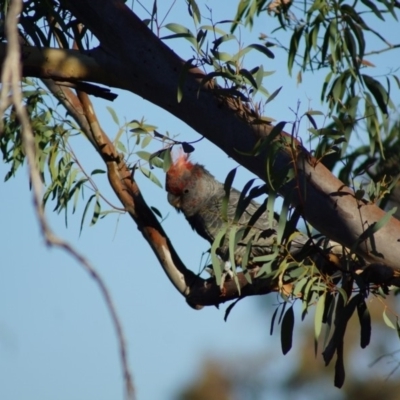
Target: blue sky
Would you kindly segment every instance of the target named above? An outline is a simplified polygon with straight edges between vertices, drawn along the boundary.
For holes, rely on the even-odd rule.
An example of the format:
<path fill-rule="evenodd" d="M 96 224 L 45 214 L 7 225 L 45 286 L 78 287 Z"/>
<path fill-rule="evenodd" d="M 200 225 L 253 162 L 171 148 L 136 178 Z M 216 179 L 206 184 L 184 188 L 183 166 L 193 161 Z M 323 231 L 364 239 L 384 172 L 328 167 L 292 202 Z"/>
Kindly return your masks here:
<path fill-rule="evenodd" d="M 27 177 L 27 171 L 24 167 L 13 180 L 1 184 L 0 224 L 2 228 L 0 276 L 0 398 L 11 400 L 31 398 L 66 400 L 122 398 L 122 375 L 114 330 L 103 300 L 95 283 L 70 256 L 59 250 L 46 248 L 34 215 Z M 173 399 L 178 390 L 196 376 L 201 361 L 208 357 L 226 356 L 241 359 L 253 354 L 276 354 L 276 366 L 295 362 L 290 353 L 285 357 L 279 355 L 279 336 L 268 337 L 270 314 L 262 316 L 258 298 L 245 299 L 236 306 L 226 324 L 223 319 L 225 307 L 209 307 L 199 311 L 192 310 L 170 284 L 150 249 L 128 216 L 109 216 L 92 227 L 86 226 L 79 237 L 80 216 L 83 210 L 82 204 L 75 216 L 69 215 L 69 227 L 65 228 L 63 216 L 54 214 L 49 206 L 47 215 L 54 231 L 71 243 L 90 260 L 108 285 L 122 321 L 128 343 L 129 358 L 139 399 Z M 296 70 L 291 79 L 288 75 L 286 57 L 282 51 L 276 51 L 274 60 L 251 53 L 246 59 L 251 67 L 263 61 L 265 69 L 277 72 L 264 82 L 270 92 L 284 86 L 277 99 L 268 105 L 266 113 L 278 121 L 295 119 L 291 109 L 296 109 L 298 100 L 303 113 L 309 108 L 324 110 L 320 102 L 320 74 L 304 76 L 301 86 L 296 85 Z M 119 97 L 111 104 L 105 101 L 93 100 L 104 130 L 113 138 L 118 129 L 106 108 L 112 106 L 121 120 L 139 119 L 143 116 L 161 132 L 168 131 L 187 141 L 198 139 L 198 134 L 176 118 L 131 93 L 118 91 Z M 191 231 L 182 215 L 178 215 L 167 202 L 165 192 L 139 175 L 139 184 L 148 203 L 158 208 L 166 218 L 163 225 L 187 266 L 198 272 L 202 252 L 208 249 L 208 244 Z M 236 164 L 217 148 L 202 140 L 197 144 L 193 159 L 203 164 L 220 180 L 224 180 L 227 174 Z M 84 139 L 73 140 L 73 147 L 87 170 L 102 168 L 101 160 Z M 398 52 L 370 59 L 377 65 L 377 75 L 387 72 L 389 67 L 399 68 Z M 242 32 L 242 39 L 248 44 L 256 42 L 259 32 L 268 33 L 269 28 L 258 23 L 251 34 Z M 190 58 L 189 44 L 182 40 L 168 42 L 182 58 Z M 213 7 L 215 20 L 234 16 L 234 8 L 226 15 L 226 4 L 205 3 Z M 169 22 L 188 21 L 184 4 L 177 4 L 169 18 Z M 108 187 L 105 176 L 99 176 L 97 183 L 114 205 L 119 202 Z M 252 176 L 241 167 L 234 185 L 240 189 Z M 4 176 L 8 167 L 0 163 L 0 176 Z M 147 17 L 136 3 L 135 9 L 143 19 Z M 307 125 L 305 121 L 301 129 L 306 140 Z M 389 33 L 393 24 L 381 25 Z M 165 181 L 162 172 L 157 171 L 160 181 Z M 323 125 L 324 119 L 316 117 L 317 124 Z M 399 104 L 398 93 L 393 102 Z M 279 370 L 270 373 L 279 376 Z"/>

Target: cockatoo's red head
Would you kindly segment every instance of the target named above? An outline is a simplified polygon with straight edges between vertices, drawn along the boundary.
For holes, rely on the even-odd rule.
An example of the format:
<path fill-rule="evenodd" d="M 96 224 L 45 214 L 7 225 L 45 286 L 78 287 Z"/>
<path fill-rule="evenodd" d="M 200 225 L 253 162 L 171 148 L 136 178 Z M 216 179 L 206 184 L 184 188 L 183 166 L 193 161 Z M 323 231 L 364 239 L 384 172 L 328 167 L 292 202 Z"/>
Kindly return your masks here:
<path fill-rule="evenodd" d="M 178 196 L 182 194 L 188 182 L 191 178 L 191 174 L 195 165 L 189 160 L 189 155 L 185 153 L 181 152 L 172 164 L 167 172 L 166 177 L 166 188 L 167 192 Z"/>
<path fill-rule="evenodd" d="M 202 200 L 202 193 L 201 189 L 202 185 L 202 179 L 207 172 L 205 171 L 204 167 L 198 164 L 193 164 L 189 159 L 189 155 L 182 152 L 177 157 L 167 172 L 166 177 L 166 190 L 168 193 L 168 200 L 171 205 L 188 215 L 197 208 L 197 204 Z"/>

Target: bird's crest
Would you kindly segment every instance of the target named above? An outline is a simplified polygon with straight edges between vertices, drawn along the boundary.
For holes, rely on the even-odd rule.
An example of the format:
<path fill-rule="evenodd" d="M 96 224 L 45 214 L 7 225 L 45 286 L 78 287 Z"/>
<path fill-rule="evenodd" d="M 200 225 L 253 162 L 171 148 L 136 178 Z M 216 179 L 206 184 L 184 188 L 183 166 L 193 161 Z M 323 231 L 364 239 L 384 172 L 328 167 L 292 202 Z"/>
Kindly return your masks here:
<path fill-rule="evenodd" d="M 167 175 L 171 178 L 176 178 L 182 176 L 182 174 L 186 171 L 191 171 L 194 166 L 194 164 L 190 161 L 189 160 L 189 154 L 188 154 L 181 152 L 180 153 L 175 160 L 171 165 L 167 173 Z"/>

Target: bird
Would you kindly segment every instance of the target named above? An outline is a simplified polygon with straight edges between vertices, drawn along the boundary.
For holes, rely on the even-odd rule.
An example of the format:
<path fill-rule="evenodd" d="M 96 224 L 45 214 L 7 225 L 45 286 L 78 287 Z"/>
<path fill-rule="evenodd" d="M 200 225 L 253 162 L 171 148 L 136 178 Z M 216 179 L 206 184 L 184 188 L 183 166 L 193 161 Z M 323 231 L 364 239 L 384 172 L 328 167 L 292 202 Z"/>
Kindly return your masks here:
<path fill-rule="evenodd" d="M 254 200 L 247 201 L 247 205 L 239 219 L 235 222 L 241 192 L 234 188 L 230 189 L 226 215 L 227 219 L 223 216 L 222 210 L 224 199 L 226 195 L 224 184 L 220 182 L 201 164 L 192 162 L 189 155 L 182 152 L 176 158 L 170 166 L 166 174 L 166 189 L 168 202 L 185 216 L 191 227 L 202 237 L 212 245 L 222 228 L 228 226 L 223 241 L 216 250 L 217 255 L 227 264 L 232 259 L 229 254 L 229 233 L 234 225 L 242 230 L 243 236 L 239 239 L 234 252 L 234 259 L 236 266 L 241 266 L 242 260 L 247 250 L 249 263 L 245 268 L 255 264 L 250 261 L 259 256 L 270 254 L 275 251 L 277 243 L 278 216 L 275 212 L 273 218 L 269 219 L 266 212 L 262 213 L 258 219 L 252 218 L 261 205 Z M 300 252 L 304 245 L 308 241 L 308 237 L 300 233 L 290 244 L 290 253 L 294 256 Z M 247 245 L 251 245 L 250 252 Z"/>

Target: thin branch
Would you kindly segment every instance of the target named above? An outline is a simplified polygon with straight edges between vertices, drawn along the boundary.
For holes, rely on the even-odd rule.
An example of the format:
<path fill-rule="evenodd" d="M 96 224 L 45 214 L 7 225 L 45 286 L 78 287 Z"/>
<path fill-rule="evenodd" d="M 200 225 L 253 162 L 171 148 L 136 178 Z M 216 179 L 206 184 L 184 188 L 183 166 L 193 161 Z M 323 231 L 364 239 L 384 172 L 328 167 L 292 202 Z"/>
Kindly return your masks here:
<path fill-rule="evenodd" d="M 67 111 L 74 119 L 78 124 L 82 130 L 86 138 L 90 141 L 92 145 L 96 147 L 96 143 L 93 137 L 88 123 L 84 115 L 81 103 L 72 90 L 66 87 L 58 85 L 51 79 L 42 79 L 41 80 L 52 94 L 57 98 Z"/>
<path fill-rule="evenodd" d="M 34 206 L 42 233 L 48 245 L 62 248 L 80 264 L 92 277 L 98 285 L 107 307 L 110 313 L 116 331 L 120 349 L 120 355 L 124 373 L 126 394 L 127 398 L 134 399 L 134 389 L 130 372 L 127 360 L 127 348 L 121 324 L 109 291 L 103 280 L 95 269 L 84 256 L 68 243 L 54 234 L 51 229 L 46 219 L 43 208 L 41 204 L 42 192 L 42 184 L 40 174 L 37 168 L 35 150 L 35 141 L 27 113 L 22 102 L 22 96 L 20 88 L 21 77 L 20 54 L 17 26 L 18 17 L 22 9 L 22 0 L 13 0 L 10 6 L 5 24 L 5 28 L 8 41 L 7 55 L 3 65 L 2 78 L 1 105 L 0 112 L 4 113 L 4 99 L 6 99 L 9 91 L 11 91 L 14 105 L 16 113 L 21 124 L 21 134 L 25 153 L 28 160 L 30 177 L 32 185 L 32 189 Z"/>
<path fill-rule="evenodd" d="M 391 45 L 391 43 L 389 46 L 380 50 L 375 50 L 368 52 L 364 53 L 364 56 L 374 55 L 375 54 L 380 54 L 384 52 L 398 48 L 400 48 L 400 44 Z"/>
<path fill-rule="evenodd" d="M 92 177 L 88 174 L 81 164 L 78 158 L 72 148 L 68 143 L 68 150 L 71 155 L 74 162 L 76 163 L 80 170 L 89 182 L 92 187 L 87 186 L 88 188 L 97 193 L 104 202 L 117 211 L 119 211 L 124 214 L 126 210 L 113 204 L 101 193 Z"/>

